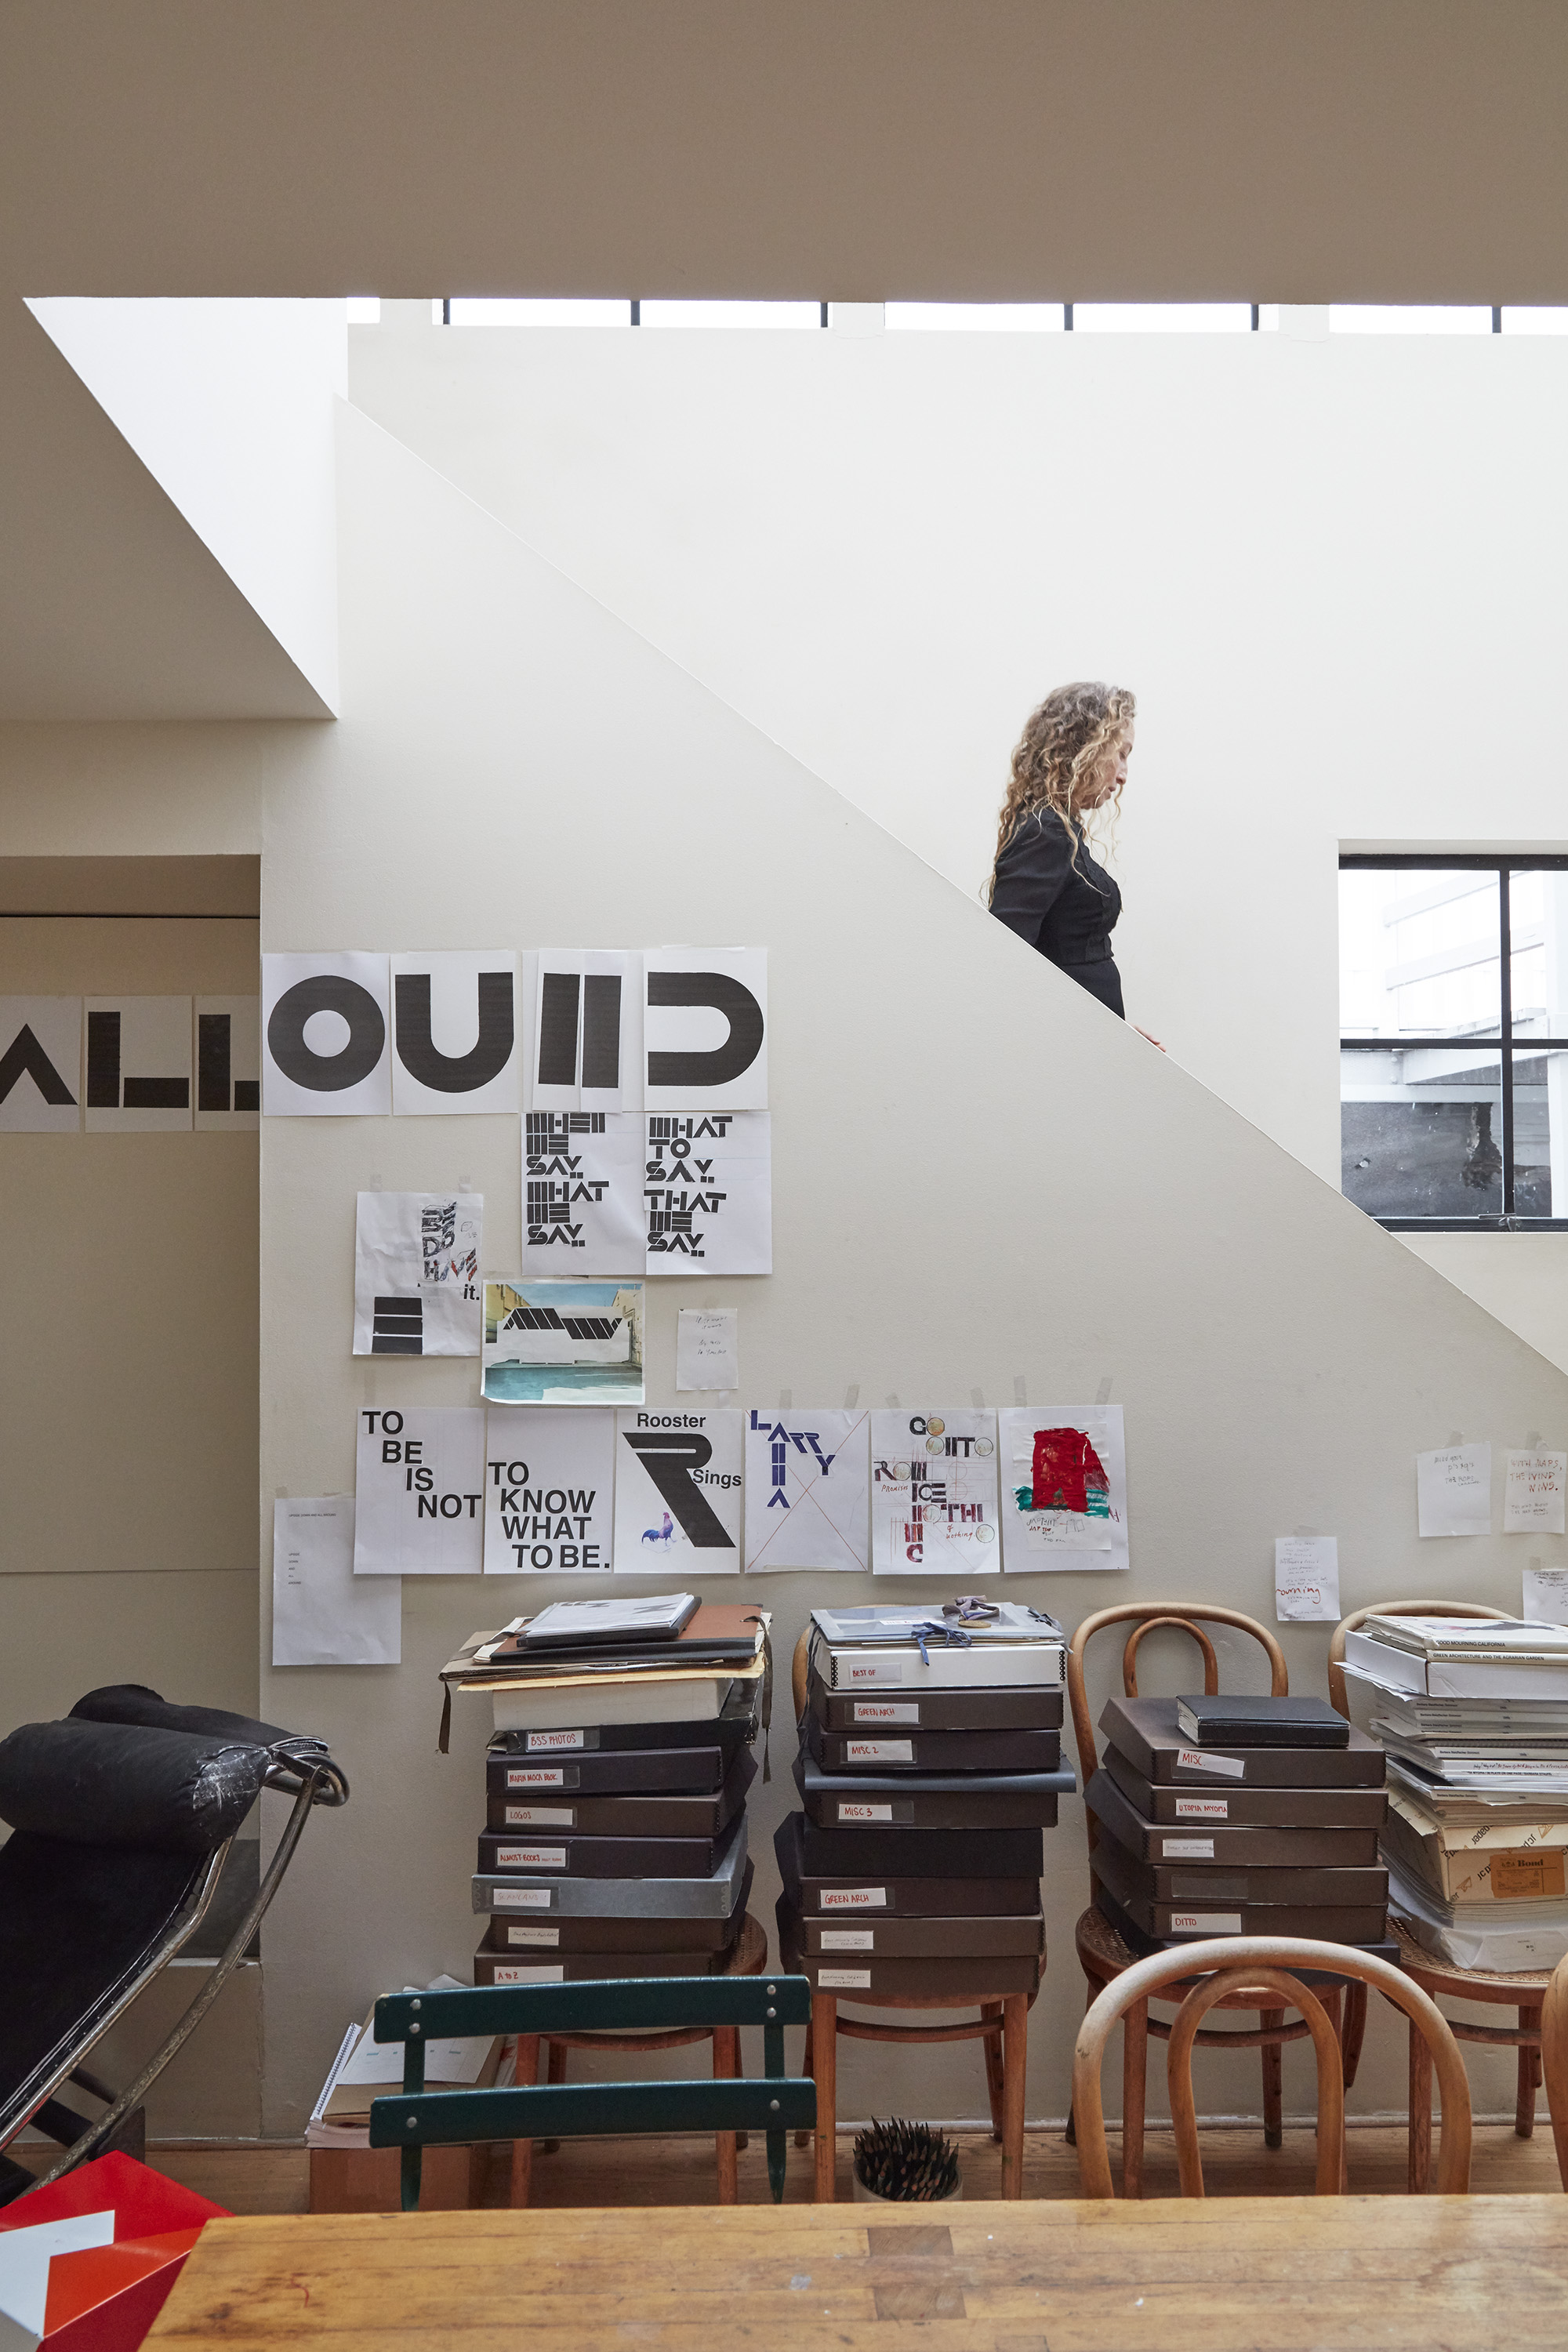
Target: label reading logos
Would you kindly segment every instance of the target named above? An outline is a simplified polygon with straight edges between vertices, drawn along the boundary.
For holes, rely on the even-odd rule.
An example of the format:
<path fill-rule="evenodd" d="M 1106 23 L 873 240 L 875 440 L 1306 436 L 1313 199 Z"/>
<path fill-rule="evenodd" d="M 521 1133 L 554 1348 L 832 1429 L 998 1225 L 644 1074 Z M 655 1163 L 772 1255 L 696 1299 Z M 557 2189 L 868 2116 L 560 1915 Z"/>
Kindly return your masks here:
<path fill-rule="evenodd" d="M 479 1408 L 407 1408 L 405 1412 L 362 1407 L 357 1416 L 356 1490 L 353 1566 L 355 1574 L 477 1574 L 483 1561 L 484 1412 Z"/>
<path fill-rule="evenodd" d="M 879 1410 L 871 1414 L 871 1491 L 872 1566 L 877 1573 L 984 1576 L 1000 1571 L 996 1414 L 975 1408 L 932 1408 L 922 1411 Z"/>
<path fill-rule="evenodd" d="M 613 1534 L 614 1415 L 608 1409 L 592 1408 L 569 1412 L 526 1406 L 490 1408 L 484 1475 L 484 1570 L 487 1574 L 552 1573 L 603 1574 L 611 1565 Z M 582 1747 L 583 1734 L 530 1734 L 530 1749 L 539 1746 Z"/>
<path fill-rule="evenodd" d="M 741 1565 L 744 1414 L 739 1410 L 665 1412 L 623 1407 L 616 1414 L 615 1529 L 616 1571 L 679 1576 L 737 1572 Z"/>

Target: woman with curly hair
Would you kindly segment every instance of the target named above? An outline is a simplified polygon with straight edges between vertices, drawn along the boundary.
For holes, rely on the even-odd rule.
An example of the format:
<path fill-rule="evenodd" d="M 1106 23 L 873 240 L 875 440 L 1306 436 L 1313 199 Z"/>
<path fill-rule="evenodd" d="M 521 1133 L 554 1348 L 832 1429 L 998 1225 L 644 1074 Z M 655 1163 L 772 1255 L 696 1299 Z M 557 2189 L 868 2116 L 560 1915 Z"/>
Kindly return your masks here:
<path fill-rule="evenodd" d="M 1121 1018 L 1125 1018 L 1121 984 L 1109 937 L 1121 912 L 1121 895 L 1114 879 L 1089 852 L 1088 822 L 1103 811 L 1114 815 L 1125 782 L 1133 742 L 1136 703 L 1131 690 L 1098 682 L 1077 682 L 1054 689 L 1030 717 L 1013 756 L 1010 785 L 1002 809 L 989 902 L 993 913 Z"/>

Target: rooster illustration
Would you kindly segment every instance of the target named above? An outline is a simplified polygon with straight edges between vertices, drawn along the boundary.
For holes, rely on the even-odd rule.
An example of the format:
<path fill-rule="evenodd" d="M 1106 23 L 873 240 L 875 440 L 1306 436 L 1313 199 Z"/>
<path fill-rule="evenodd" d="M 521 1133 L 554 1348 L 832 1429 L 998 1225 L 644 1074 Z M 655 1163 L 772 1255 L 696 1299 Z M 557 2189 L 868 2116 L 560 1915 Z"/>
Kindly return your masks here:
<path fill-rule="evenodd" d="M 668 1544 L 673 1535 L 673 1526 L 670 1515 L 667 1510 L 662 1516 L 662 1527 L 658 1529 L 650 1528 L 644 1531 L 641 1539 L 644 1544 Z"/>

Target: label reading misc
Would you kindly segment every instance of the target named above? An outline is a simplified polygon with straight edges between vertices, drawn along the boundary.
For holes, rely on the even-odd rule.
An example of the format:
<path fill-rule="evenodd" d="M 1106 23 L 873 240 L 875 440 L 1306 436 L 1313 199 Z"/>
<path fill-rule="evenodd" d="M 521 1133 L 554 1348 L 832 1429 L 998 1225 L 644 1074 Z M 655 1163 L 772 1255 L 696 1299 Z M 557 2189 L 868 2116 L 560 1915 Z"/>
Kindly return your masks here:
<path fill-rule="evenodd" d="M 819 1906 L 822 1911 L 849 1909 L 886 1908 L 888 1902 L 886 1887 L 824 1888 L 819 1890 Z"/>
<path fill-rule="evenodd" d="M 561 1789 L 566 1785 L 564 1767 L 508 1767 L 505 1777 L 507 1789 L 544 1788 Z"/>
<path fill-rule="evenodd" d="M 852 1739 L 846 1742 L 846 1759 L 852 1763 L 913 1763 L 913 1741 L 909 1739 L 883 1738 Z"/>
<path fill-rule="evenodd" d="M 1228 1821 L 1228 1800 L 1220 1797 L 1176 1796 L 1173 1807 L 1175 1818 L 1181 1820 L 1222 1822 Z"/>
<path fill-rule="evenodd" d="M 1212 1860 L 1214 1856 L 1214 1839 L 1210 1838 L 1166 1838 L 1162 1841 L 1162 1858 L 1167 1860 Z"/>
<path fill-rule="evenodd" d="M 561 1931 L 557 1926 L 514 1925 L 508 1927 L 507 1940 L 510 1947 L 533 1947 L 554 1948 L 559 1946 Z"/>
<path fill-rule="evenodd" d="M 530 1731 L 525 1735 L 528 1752 L 581 1749 L 586 1746 L 586 1732 L 583 1729 L 556 1729 L 541 1731 Z"/>
<path fill-rule="evenodd" d="M 499 1868 L 564 1870 L 567 1866 L 567 1850 L 562 1846 L 516 1845 L 497 1848 L 495 1865 Z"/>
<path fill-rule="evenodd" d="M 564 1979 L 564 1964 L 548 1965 L 531 1965 L 500 1962 L 494 1966 L 491 1981 L 497 1986 L 518 1985 L 531 1983 L 562 1982 Z"/>
<path fill-rule="evenodd" d="M 1241 1930 L 1241 1916 L 1239 1912 L 1206 1912 L 1173 1910 L 1171 1914 L 1171 1933 L 1238 1934 Z"/>
<path fill-rule="evenodd" d="M 890 1823 L 893 1819 L 893 1807 L 891 1802 L 841 1801 L 837 1805 L 837 1818 L 840 1822 L 863 1823 Z"/>
<path fill-rule="evenodd" d="M 1197 1771 L 1238 1780 L 1244 1777 L 1246 1767 L 1245 1759 L 1196 1748 L 1184 1748 L 1177 1750 L 1174 1769 L 1179 1771 Z"/>
<path fill-rule="evenodd" d="M 916 1701 L 884 1701 L 880 1702 L 856 1702 L 853 1710 L 853 1719 L 858 1724 L 900 1725 L 918 1726 L 920 1721 L 920 1703 Z"/>
<path fill-rule="evenodd" d="M 868 1969 L 819 1968 L 816 1974 L 816 1982 L 819 1988 L 828 1990 L 870 1990 L 871 1973 Z"/>
<path fill-rule="evenodd" d="M 548 1910 L 553 1900 L 553 1890 L 547 1888 L 515 1888 L 503 1887 L 492 1889 L 490 1897 L 492 1909 L 527 1909 Z"/>
<path fill-rule="evenodd" d="M 868 1951 L 874 1949 L 874 1930 L 845 1930 L 825 1929 L 820 1932 L 820 1945 L 823 1951 Z"/>
<path fill-rule="evenodd" d="M 507 1826 L 541 1826 L 553 1828 L 570 1828 L 574 1826 L 574 1808 L 521 1804 L 509 1804 L 504 1808 Z"/>

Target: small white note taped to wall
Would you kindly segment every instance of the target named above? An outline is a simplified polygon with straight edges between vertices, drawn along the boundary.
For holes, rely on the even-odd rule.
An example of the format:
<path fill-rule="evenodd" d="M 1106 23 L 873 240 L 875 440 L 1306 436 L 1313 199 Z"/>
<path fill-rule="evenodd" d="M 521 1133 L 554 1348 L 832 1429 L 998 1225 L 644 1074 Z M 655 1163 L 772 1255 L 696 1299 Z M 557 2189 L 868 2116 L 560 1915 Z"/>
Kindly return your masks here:
<path fill-rule="evenodd" d="M 720 1391 L 738 1389 L 738 1308 L 720 1309 L 684 1309 L 679 1310 L 676 1375 L 677 1391 Z"/>
<path fill-rule="evenodd" d="M 1510 1451 L 1507 1453 L 1503 1533 L 1563 1534 L 1565 1475 L 1568 1471 L 1568 1454 L 1557 1451 Z"/>
<path fill-rule="evenodd" d="M 1484 1534 L 1490 1533 L 1491 1448 L 1489 1443 L 1456 1445 L 1416 1454 L 1418 1533 L 1421 1538 Z"/>
<path fill-rule="evenodd" d="M 353 1496 L 279 1499 L 275 1502 L 274 1538 L 272 1664 L 276 1666 L 337 1664 L 395 1664 L 401 1662 L 401 1580 L 394 1578 L 356 1580 L 353 1572 L 355 1507 Z"/>
<path fill-rule="evenodd" d="M 1277 1622 L 1283 1622 L 1321 1621 L 1337 1622 L 1341 1615 L 1336 1538 L 1331 1537 L 1277 1538 L 1275 1547 Z"/>
<path fill-rule="evenodd" d="M 1529 1622 L 1568 1625 L 1568 1570 L 1542 1568 L 1533 1563 L 1523 1572 L 1522 1616 Z"/>

